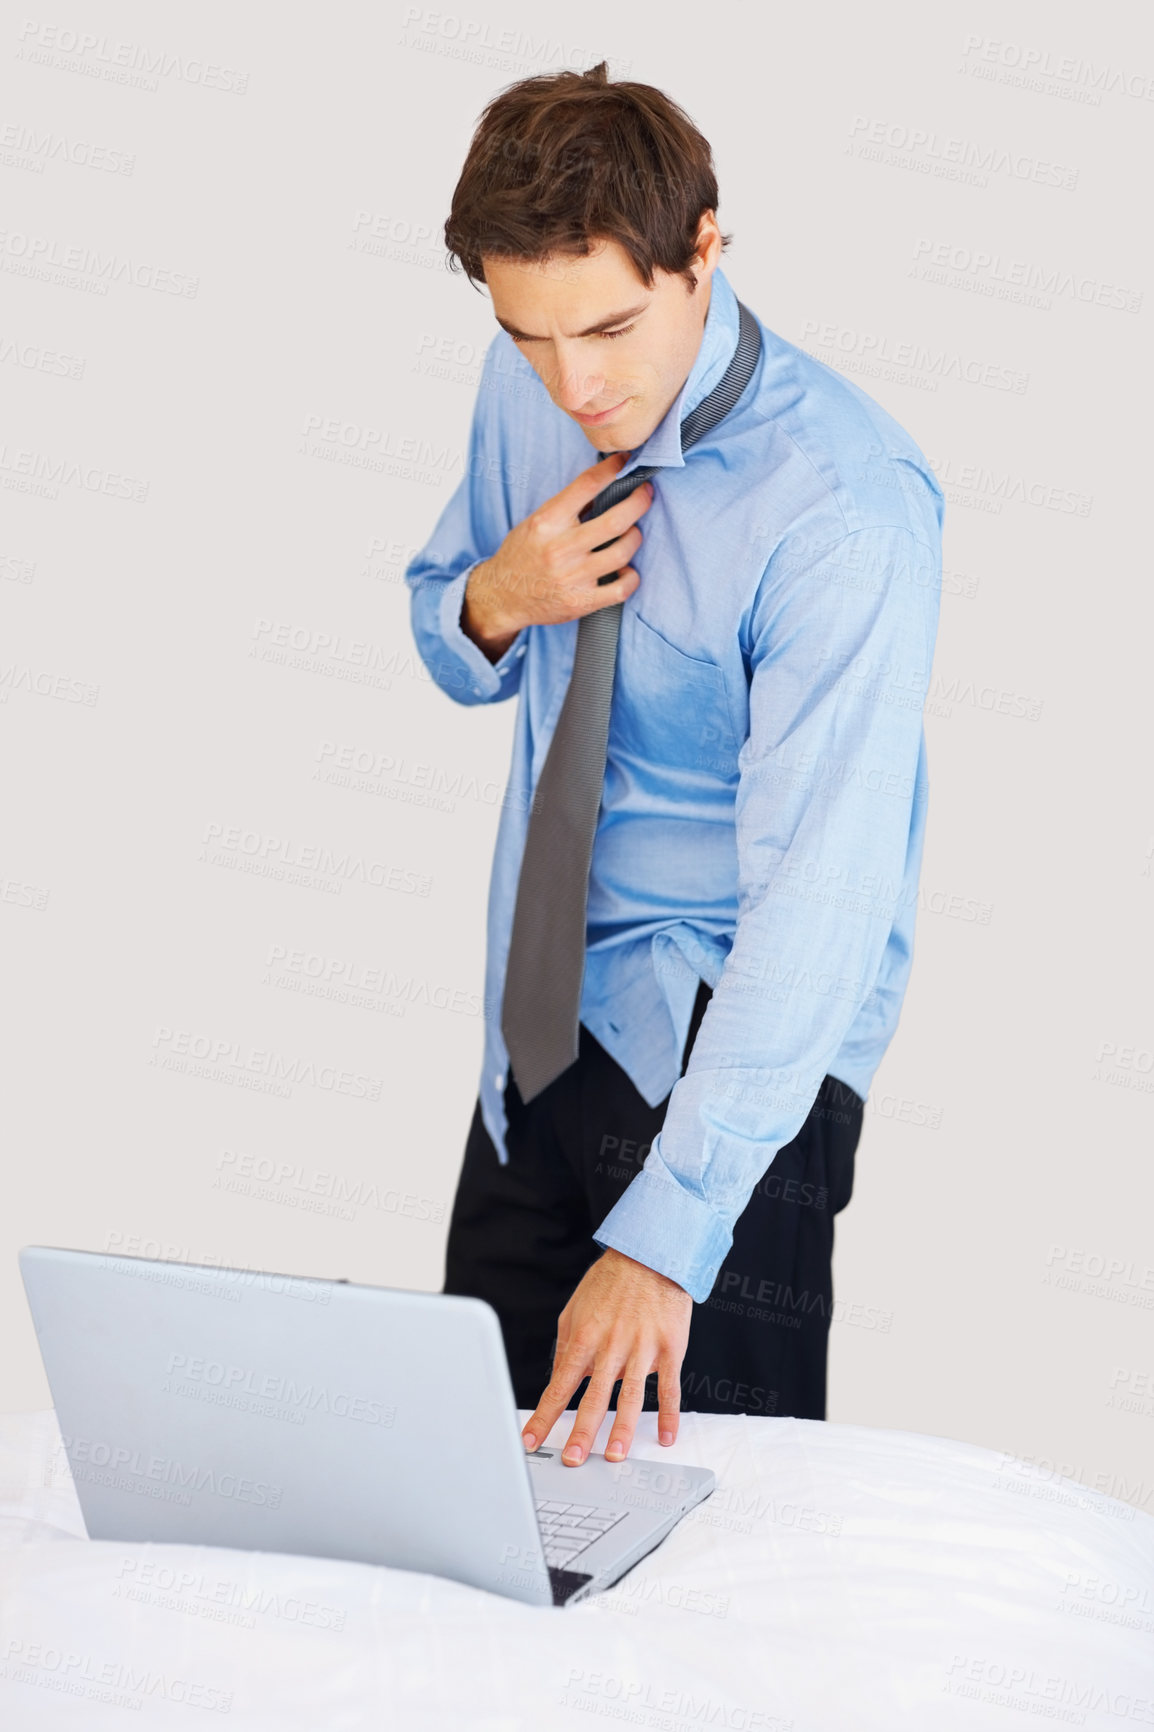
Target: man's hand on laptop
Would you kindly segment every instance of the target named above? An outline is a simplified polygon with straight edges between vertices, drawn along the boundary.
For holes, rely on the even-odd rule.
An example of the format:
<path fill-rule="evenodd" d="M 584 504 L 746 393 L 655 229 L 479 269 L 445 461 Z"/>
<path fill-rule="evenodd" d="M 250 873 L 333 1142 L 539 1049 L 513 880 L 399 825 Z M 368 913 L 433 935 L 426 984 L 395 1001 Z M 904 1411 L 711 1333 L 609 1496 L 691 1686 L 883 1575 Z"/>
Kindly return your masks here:
<path fill-rule="evenodd" d="M 675 1443 L 679 1423 L 681 1366 L 687 1348 L 693 1302 L 691 1296 L 671 1279 L 610 1248 L 590 1267 L 560 1315 L 552 1377 L 521 1436 L 530 1452 L 547 1436 L 586 1374 L 590 1378 L 562 1457 L 566 1465 L 579 1465 L 586 1457 L 607 1411 L 614 1383 L 621 1378 L 616 1417 L 604 1454 L 609 1461 L 623 1459 L 628 1453 L 643 1405 L 646 1376 L 655 1369 L 658 1375 L 658 1437 L 663 1446 Z"/>

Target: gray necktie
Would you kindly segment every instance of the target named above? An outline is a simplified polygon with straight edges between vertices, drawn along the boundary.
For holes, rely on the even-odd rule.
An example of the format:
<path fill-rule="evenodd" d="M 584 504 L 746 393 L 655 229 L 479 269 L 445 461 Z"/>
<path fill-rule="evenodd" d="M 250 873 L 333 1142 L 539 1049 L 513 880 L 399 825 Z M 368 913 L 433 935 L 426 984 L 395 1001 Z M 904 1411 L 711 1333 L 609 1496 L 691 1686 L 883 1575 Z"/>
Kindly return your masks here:
<path fill-rule="evenodd" d="M 521 1099 L 528 1102 L 577 1059 L 579 1007 L 585 967 L 588 879 L 601 798 L 622 602 L 580 617 L 572 674 L 558 722 L 537 784 L 520 871 L 505 980 L 501 1025 Z M 760 335 L 755 317 L 739 302 L 740 330 L 736 351 L 721 382 L 681 423 L 682 452 L 715 426 L 739 400 L 760 356 Z M 642 466 L 611 482 L 580 513 L 582 522 L 602 514 L 657 472 L 656 466 Z M 598 579 L 605 585 L 617 574 Z"/>

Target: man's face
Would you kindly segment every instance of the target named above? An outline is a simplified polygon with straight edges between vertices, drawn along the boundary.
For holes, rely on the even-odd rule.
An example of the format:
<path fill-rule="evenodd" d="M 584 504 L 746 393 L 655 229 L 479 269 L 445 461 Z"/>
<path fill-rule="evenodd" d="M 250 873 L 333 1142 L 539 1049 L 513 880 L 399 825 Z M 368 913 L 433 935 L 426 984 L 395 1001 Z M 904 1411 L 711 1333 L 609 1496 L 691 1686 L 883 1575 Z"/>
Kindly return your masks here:
<path fill-rule="evenodd" d="M 721 250 L 717 225 L 711 213 L 702 219 L 699 256 L 691 263 L 699 284 L 692 294 L 681 275 L 656 270 L 653 287 L 647 290 L 624 249 L 616 241 L 602 240 L 588 257 L 555 256 L 543 261 L 515 261 L 488 255 L 482 260 L 495 314 L 541 378 L 555 404 L 581 427 L 593 448 L 602 453 L 636 450 L 654 431 L 677 398 L 698 354 L 710 295 L 710 280 Z"/>

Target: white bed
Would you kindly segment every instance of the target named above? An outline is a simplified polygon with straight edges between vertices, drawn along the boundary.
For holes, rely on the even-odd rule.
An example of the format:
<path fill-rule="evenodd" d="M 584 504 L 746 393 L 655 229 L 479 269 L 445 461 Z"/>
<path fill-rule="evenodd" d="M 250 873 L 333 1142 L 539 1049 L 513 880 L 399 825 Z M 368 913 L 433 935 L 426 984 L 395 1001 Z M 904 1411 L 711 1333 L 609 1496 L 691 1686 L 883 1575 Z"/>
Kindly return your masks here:
<path fill-rule="evenodd" d="M 941 1732 L 1048 1724 L 1117 1732 L 1154 1724 L 1154 1516 L 988 1450 L 929 1436 L 792 1420 L 684 1415 L 675 1456 L 716 1469 L 719 1489 L 613 1590 L 579 1607 L 538 1611 L 430 1576 L 313 1559 L 198 1548 L 87 1541 L 52 1413 L 0 1416 L 0 1723 L 6 1732 L 225 1724 L 243 1732 L 538 1732 L 608 1723 L 686 1732 Z M 644 1415 L 632 1458 L 668 1460 L 655 1441 L 655 1415 Z"/>

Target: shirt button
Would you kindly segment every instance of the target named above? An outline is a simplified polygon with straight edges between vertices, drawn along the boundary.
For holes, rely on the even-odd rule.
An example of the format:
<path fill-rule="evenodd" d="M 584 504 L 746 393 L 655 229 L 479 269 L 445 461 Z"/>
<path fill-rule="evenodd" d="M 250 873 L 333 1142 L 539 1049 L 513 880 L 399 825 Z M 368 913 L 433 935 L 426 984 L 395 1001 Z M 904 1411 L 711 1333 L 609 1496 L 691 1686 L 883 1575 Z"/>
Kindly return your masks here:
<path fill-rule="evenodd" d="M 494 1081 L 496 1086 L 500 1087 L 503 1081 L 503 1073 L 499 1072 L 495 1074 Z"/>
<path fill-rule="evenodd" d="M 524 655 L 526 646 L 522 644 L 516 647 L 515 654 L 518 656 Z"/>
<path fill-rule="evenodd" d="M 481 688 L 479 684 L 474 683 L 472 686 L 472 690 L 475 695 L 481 695 Z"/>

